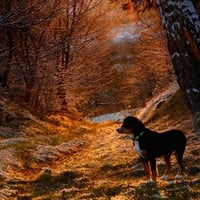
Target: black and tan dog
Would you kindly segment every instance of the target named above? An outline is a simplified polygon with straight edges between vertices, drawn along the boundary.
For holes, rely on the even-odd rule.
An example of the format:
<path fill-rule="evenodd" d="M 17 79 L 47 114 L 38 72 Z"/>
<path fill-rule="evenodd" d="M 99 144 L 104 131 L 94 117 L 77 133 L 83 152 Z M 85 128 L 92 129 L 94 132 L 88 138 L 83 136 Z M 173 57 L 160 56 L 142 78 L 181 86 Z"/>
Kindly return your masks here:
<path fill-rule="evenodd" d="M 183 171 L 183 167 L 182 160 L 186 145 L 186 138 L 183 132 L 179 130 L 173 129 L 162 133 L 158 133 L 149 129 L 145 128 L 144 124 L 140 120 L 135 117 L 129 116 L 124 119 L 122 126 L 117 129 L 117 133 L 127 133 L 131 134 L 134 142 L 135 149 L 138 154 L 143 162 L 144 168 L 147 175 L 149 181 L 151 177 L 155 182 L 157 177 L 156 160 L 157 157 L 163 156 L 166 164 L 166 169 L 165 173 L 163 177 L 167 175 L 171 167 L 170 158 L 173 152 L 176 157 L 178 164 L 178 171 L 176 177 L 180 179 Z"/>

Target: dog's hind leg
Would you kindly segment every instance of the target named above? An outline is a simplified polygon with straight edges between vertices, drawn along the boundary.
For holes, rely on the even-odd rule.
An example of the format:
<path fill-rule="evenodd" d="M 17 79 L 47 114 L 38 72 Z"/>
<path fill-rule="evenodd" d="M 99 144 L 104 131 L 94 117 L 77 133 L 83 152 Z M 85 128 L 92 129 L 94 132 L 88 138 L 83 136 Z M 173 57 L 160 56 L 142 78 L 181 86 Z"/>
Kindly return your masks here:
<path fill-rule="evenodd" d="M 176 177 L 176 179 L 180 179 L 182 178 L 182 174 L 184 167 L 182 163 L 183 161 L 183 155 L 185 150 L 186 144 L 186 139 L 185 135 L 181 132 L 179 132 L 179 136 L 177 132 L 177 137 L 180 137 L 178 138 L 177 139 L 178 143 L 179 142 L 175 147 L 175 156 L 178 163 L 178 171 Z"/>
<path fill-rule="evenodd" d="M 170 159 L 172 153 L 168 153 L 170 154 L 164 156 L 164 160 L 166 165 L 166 168 L 164 173 L 161 177 L 162 180 L 165 180 L 169 177 L 167 177 L 171 168 L 171 164 Z"/>
<path fill-rule="evenodd" d="M 178 163 L 178 173 L 177 171 L 176 179 L 181 179 L 182 178 L 182 174 L 184 167 L 182 163 L 183 157 L 183 153 L 175 153 L 175 156 Z"/>

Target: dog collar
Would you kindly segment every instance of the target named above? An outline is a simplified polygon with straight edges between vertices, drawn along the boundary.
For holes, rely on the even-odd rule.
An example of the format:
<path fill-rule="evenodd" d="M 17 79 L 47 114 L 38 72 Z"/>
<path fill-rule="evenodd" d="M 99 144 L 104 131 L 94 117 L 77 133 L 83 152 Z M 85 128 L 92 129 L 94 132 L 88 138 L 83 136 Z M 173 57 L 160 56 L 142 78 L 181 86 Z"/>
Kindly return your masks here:
<path fill-rule="evenodd" d="M 140 137 L 144 135 L 144 132 L 141 132 L 138 136 L 134 137 L 133 140 L 137 141 L 141 138 Z"/>

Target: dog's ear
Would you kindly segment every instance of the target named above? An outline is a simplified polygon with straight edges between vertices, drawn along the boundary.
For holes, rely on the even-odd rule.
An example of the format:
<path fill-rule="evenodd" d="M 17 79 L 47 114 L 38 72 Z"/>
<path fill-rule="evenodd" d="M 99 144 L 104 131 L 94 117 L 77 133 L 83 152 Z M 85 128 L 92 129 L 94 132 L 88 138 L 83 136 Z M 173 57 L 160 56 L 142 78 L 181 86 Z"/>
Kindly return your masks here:
<path fill-rule="evenodd" d="M 134 117 L 131 119 L 133 121 L 131 122 L 132 126 L 133 132 L 137 134 L 138 133 L 142 133 L 140 132 L 144 131 L 145 127 L 144 125 L 138 118 Z"/>
<path fill-rule="evenodd" d="M 133 130 L 133 126 L 134 122 L 133 121 L 133 117 L 131 116 L 129 116 L 125 118 L 123 122 L 122 127 L 127 128 L 125 129 Z"/>

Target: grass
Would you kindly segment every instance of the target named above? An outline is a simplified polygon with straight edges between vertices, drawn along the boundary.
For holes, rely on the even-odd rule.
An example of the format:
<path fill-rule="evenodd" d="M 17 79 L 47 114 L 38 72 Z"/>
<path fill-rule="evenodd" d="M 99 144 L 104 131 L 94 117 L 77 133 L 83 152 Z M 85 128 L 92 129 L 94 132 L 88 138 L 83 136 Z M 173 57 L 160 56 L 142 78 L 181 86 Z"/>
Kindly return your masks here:
<path fill-rule="evenodd" d="M 120 124 L 110 121 L 98 124 L 94 124 L 77 120 L 72 120 L 68 117 L 58 116 L 50 116 L 47 120 L 39 124 L 35 123 L 29 123 L 29 127 L 25 127 L 25 131 L 30 130 L 25 138 L 25 142 L 20 142 L 6 145 L 0 148 L 11 149 L 23 163 L 24 169 L 20 178 L 13 177 L 9 180 L 1 179 L 0 186 L 1 186 L 0 193 L 9 188 L 11 192 L 8 199 L 29 200 L 79 200 L 77 199 L 108 200 L 119 199 L 128 200 L 132 199 L 137 200 L 150 200 L 158 199 L 167 200 L 192 199 L 196 200 L 200 199 L 199 156 L 199 147 L 194 145 L 190 150 L 184 161 L 187 168 L 185 174 L 185 181 L 179 182 L 172 180 L 167 182 L 163 181 L 158 181 L 158 183 L 146 183 L 144 171 L 140 165 L 138 165 L 138 160 L 132 148 L 132 141 L 118 136 L 115 130 Z M 32 153 L 36 151 L 38 145 L 56 147 L 63 143 L 69 144 L 74 140 L 81 140 L 83 137 L 86 141 L 86 144 L 78 148 L 74 154 L 66 154 L 58 155 L 56 159 L 49 162 L 34 163 L 32 159 Z M 183 102 L 181 93 L 177 92 L 170 101 L 161 105 L 153 115 L 152 123 L 159 121 L 159 126 L 162 126 L 160 119 L 168 115 L 176 122 L 180 122 L 189 116 L 187 108 Z M 160 164 L 158 169 L 164 172 L 164 166 Z M 185 126 L 183 123 L 179 126 Z"/>
<path fill-rule="evenodd" d="M 57 190 L 69 188 L 74 186 L 76 182 L 75 183 L 75 179 L 79 177 L 79 174 L 73 171 L 64 171 L 61 173 L 57 175 L 53 175 L 51 171 L 52 170 L 47 169 L 43 171 L 36 180 L 32 183 L 34 187 L 33 193 L 32 196 L 36 196 L 35 197 L 44 195 L 48 195 L 55 192 Z"/>
<path fill-rule="evenodd" d="M 87 180 L 82 180 L 83 174 L 77 176 L 76 172 L 71 172 L 66 171 L 66 172 L 58 175 L 42 174 L 36 181 L 31 184 L 29 182 L 29 187 L 18 188 L 21 194 L 18 199 L 58 199 L 101 199 L 111 199 L 112 197 L 123 196 L 123 199 L 146 200 L 153 200 L 157 199 L 162 200 L 176 200 L 183 199 L 187 200 L 192 199 L 198 199 L 200 197 L 200 193 L 197 188 L 195 190 L 190 188 L 194 187 L 192 184 L 197 184 L 194 186 L 199 187 L 198 183 L 190 183 L 182 182 L 176 183 L 172 182 L 166 183 L 157 183 L 159 184 L 151 183 L 146 183 L 144 182 L 137 185 L 130 185 L 126 185 L 122 182 L 109 182 L 96 186 L 96 184 L 91 185 L 87 178 Z M 80 180 L 85 183 L 80 185 Z M 17 184 L 17 182 L 14 183 Z"/>
<path fill-rule="evenodd" d="M 137 178 L 133 176 L 119 176 L 120 173 L 129 175 L 131 166 L 129 163 L 119 164 L 124 161 L 121 159 L 117 165 L 108 164 L 110 165 L 103 164 L 99 165 L 97 162 L 95 174 L 92 166 L 88 166 L 88 170 L 77 169 L 77 171 L 71 170 L 66 170 L 56 174 L 50 168 L 46 168 L 39 174 L 35 180 L 28 182 L 11 182 L 7 185 L 17 188 L 19 193 L 21 194 L 18 199 L 38 200 L 41 199 L 81 199 L 108 200 L 118 196 L 124 197 L 121 199 L 148 200 L 153 200 L 158 199 L 162 200 L 197 199 L 200 197 L 200 192 L 199 188 L 200 184 L 200 179 L 196 179 L 195 181 L 171 182 L 146 183 L 145 181 L 141 181 L 145 176 L 141 174 Z"/>
<path fill-rule="evenodd" d="M 176 183 L 172 181 L 171 181 L 167 183 L 154 184 L 156 183 L 144 183 L 135 188 L 135 192 L 134 199 L 139 200 L 161 199 L 163 200 L 165 199 L 172 200 L 178 200 L 182 199 L 189 200 L 190 198 L 190 192 L 188 188 L 187 183 L 183 182 L 180 182 Z"/>

